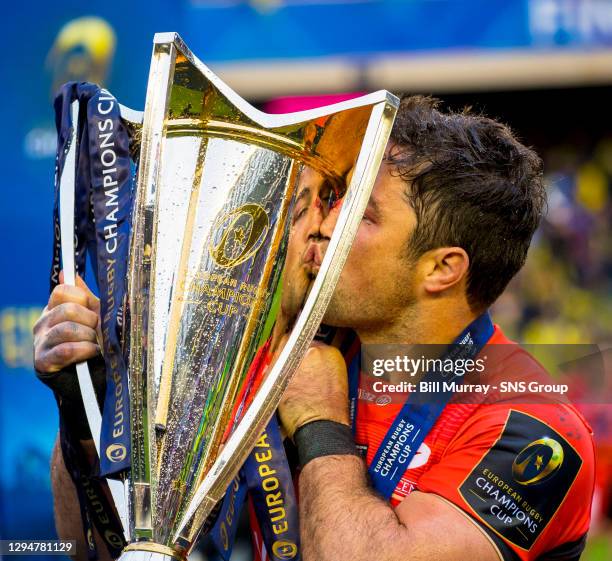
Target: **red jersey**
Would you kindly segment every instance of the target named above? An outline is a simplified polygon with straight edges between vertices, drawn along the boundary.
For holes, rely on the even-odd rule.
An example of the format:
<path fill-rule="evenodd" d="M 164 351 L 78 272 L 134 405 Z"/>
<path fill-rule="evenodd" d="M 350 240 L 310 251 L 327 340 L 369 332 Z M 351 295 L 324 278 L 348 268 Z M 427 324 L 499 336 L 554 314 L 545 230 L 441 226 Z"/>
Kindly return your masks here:
<path fill-rule="evenodd" d="M 435 494 L 458 508 L 489 537 L 504 560 L 577 560 L 583 548 L 590 520 L 590 508 L 594 485 L 594 448 L 591 429 L 578 411 L 569 403 L 528 403 L 514 404 L 500 400 L 493 403 L 454 403 L 450 400 L 414 456 L 390 499 L 391 505 L 396 506 L 413 490 Z M 378 399 L 363 372 L 360 376 L 355 427 L 355 439 L 369 466 L 403 404 L 402 400 Z M 537 379 L 545 375 L 543 367 L 525 351 L 515 344 L 496 368 L 497 374 L 515 377 L 517 372 L 525 379 Z M 252 517 L 256 561 L 267 559 L 256 520 Z M 495 330 L 487 345 L 511 344 L 496 325 Z"/>
<path fill-rule="evenodd" d="M 451 401 L 444 409 L 413 458 L 391 497 L 391 502 L 395 507 L 413 490 L 435 494 L 459 508 L 491 538 L 503 559 L 544 560 L 554 550 L 557 559 L 577 559 L 583 547 L 590 520 L 590 507 L 594 484 L 594 448 L 591 429 L 578 411 L 568 403 L 530 403 L 514 404 L 501 401 L 489 404 L 455 403 Z M 368 466 L 403 404 L 372 398 L 373 393 L 362 375 L 358 395 L 356 427 L 356 443 L 365 450 Z M 544 374 L 542 366 L 518 345 L 512 345 L 512 350 L 496 369 L 501 377 L 505 371 L 511 377 L 518 371 L 525 379 L 537 379 Z M 495 330 L 487 345 L 512 343 L 496 325 Z"/>

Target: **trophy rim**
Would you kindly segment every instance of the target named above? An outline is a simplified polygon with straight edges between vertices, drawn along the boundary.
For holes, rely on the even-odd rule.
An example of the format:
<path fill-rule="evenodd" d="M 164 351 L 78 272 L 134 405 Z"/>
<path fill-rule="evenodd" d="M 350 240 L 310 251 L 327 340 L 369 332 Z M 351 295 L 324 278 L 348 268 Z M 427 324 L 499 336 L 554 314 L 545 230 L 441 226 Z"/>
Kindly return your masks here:
<path fill-rule="evenodd" d="M 166 45 L 173 45 L 182 54 L 236 107 L 247 117 L 262 127 L 270 129 L 287 126 L 325 116 L 337 112 L 385 102 L 398 110 L 400 99 L 394 94 L 386 90 L 380 90 L 351 99 L 334 103 L 311 109 L 294 112 L 276 114 L 263 112 L 252 105 L 241 96 L 227 84 L 193 53 L 185 43 L 178 32 L 159 32 L 154 35 L 154 48 Z"/>

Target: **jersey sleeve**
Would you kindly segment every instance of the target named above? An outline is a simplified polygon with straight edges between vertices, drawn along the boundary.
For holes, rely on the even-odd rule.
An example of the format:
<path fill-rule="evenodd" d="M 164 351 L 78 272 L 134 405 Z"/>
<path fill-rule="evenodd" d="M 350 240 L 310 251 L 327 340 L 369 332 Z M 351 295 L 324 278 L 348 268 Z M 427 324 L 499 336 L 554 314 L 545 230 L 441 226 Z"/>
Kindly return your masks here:
<path fill-rule="evenodd" d="M 450 443 L 440 461 L 420 477 L 417 486 L 419 491 L 437 494 L 461 509 L 481 526 L 497 546 L 504 559 L 538 560 L 553 559 L 573 560 L 579 557 L 589 523 L 591 498 L 594 484 L 594 451 L 591 431 L 577 411 L 568 404 L 549 404 L 536 405 L 484 405 L 465 423 Z"/>

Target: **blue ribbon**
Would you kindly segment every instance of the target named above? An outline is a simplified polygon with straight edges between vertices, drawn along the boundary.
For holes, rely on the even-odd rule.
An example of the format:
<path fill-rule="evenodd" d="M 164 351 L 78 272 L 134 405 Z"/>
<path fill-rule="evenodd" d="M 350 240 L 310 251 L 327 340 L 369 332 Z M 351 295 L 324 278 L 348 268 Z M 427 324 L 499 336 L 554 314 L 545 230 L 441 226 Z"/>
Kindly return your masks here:
<path fill-rule="evenodd" d="M 78 146 L 75 183 L 75 262 L 78 275 L 84 276 L 88 252 L 96 266 L 98 287 L 100 291 L 103 343 L 103 354 L 105 359 L 107 384 L 102 423 L 100 468 L 101 475 L 110 476 L 130 467 L 130 427 L 127 370 L 121 346 L 120 312 L 126 288 L 131 205 L 132 201 L 132 168 L 129 153 L 129 135 L 121 120 L 118 103 L 108 92 L 93 84 L 72 82 L 64 85 L 55 102 L 58 147 L 56 163 L 55 199 L 53 208 L 54 231 L 53 259 L 50 277 L 51 290 L 58 284 L 61 256 L 59 213 L 59 179 L 62 173 L 73 127 L 77 126 Z M 75 99 L 79 99 L 79 123 L 72 123 L 70 105 Z"/>
<path fill-rule="evenodd" d="M 292 479 L 277 418 L 273 417 L 248 458 L 243 467 L 245 478 L 262 534 L 267 553 L 272 560 L 279 561 L 290 559 L 300 561 L 299 525 L 297 503 Z"/>
<path fill-rule="evenodd" d="M 245 463 L 238 477 L 231 483 L 226 492 L 218 519 L 208 535 L 217 552 L 214 561 L 222 560 L 226 561 L 230 559 L 239 519 L 239 515 L 248 493 L 251 498 L 268 556 L 275 561 L 282 561 L 288 559 L 299 561 L 301 557 L 299 550 L 299 524 L 297 504 L 293 482 L 277 418 L 273 417 Z"/>
<path fill-rule="evenodd" d="M 220 559 L 224 561 L 229 561 L 232 551 L 234 543 L 240 515 L 247 495 L 247 486 L 242 469 L 239 474 L 229 485 L 223 500 L 220 512 L 216 521 L 208 536 L 215 548 L 216 557 L 213 561 Z"/>
<path fill-rule="evenodd" d="M 89 210 L 90 202 L 90 189 L 89 182 L 78 181 L 79 178 L 89 178 L 88 135 L 88 128 L 83 124 L 85 119 L 79 118 L 79 123 L 72 123 L 71 105 L 74 100 L 79 99 L 79 114 L 86 106 L 88 101 L 100 89 L 95 84 L 70 82 L 62 87 L 55 99 L 54 103 L 56 127 L 58 132 L 55 171 L 54 202 L 53 211 L 53 255 L 50 276 L 50 288 L 51 292 L 59 283 L 59 273 L 61 269 L 61 239 L 59 209 L 59 179 L 62 174 L 74 127 L 77 126 L 77 141 L 79 145 L 79 150 L 77 156 L 76 173 L 77 181 L 75 185 L 75 260 L 76 272 L 82 276 L 85 270 L 86 258 L 86 249 L 92 248 L 93 234 Z"/>
<path fill-rule="evenodd" d="M 100 441 L 100 472 L 105 476 L 114 474 L 130 467 L 130 417 L 128 375 L 121 344 L 120 312 L 126 290 L 132 197 L 132 179 L 128 132 L 121 120 L 118 101 L 107 91 L 102 89 L 91 98 L 87 107 L 87 119 L 89 130 L 89 153 L 90 175 L 97 253 L 97 275 L 100 294 L 103 351 L 107 373 L 107 382 Z"/>
<path fill-rule="evenodd" d="M 411 393 L 383 439 L 368 469 L 373 486 L 384 498 L 389 499 L 423 441 L 454 394 L 450 391 L 440 393 L 435 401 L 417 392 Z M 476 357 L 492 335 L 494 328 L 489 314 L 485 313 L 472 322 L 458 337 L 443 356 L 441 360 L 450 359 L 468 359 Z M 460 383 L 464 378 L 454 373 L 443 373 L 434 370 L 426 373 L 422 381 L 442 381 Z M 360 368 L 349 368 L 349 381 L 350 399 L 352 403 L 357 403 L 358 379 Z"/>
<path fill-rule="evenodd" d="M 89 101 L 100 92 L 100 88 L 94 84 L 70 82 L 62 87 L 55 99 L 54 104 L 58 143 L 57 148 L 53 214 L 53 257 L 50 275 L 50 291 L 59 284 L 59 273 L 61 269 L 61 237 L 59 207 L 59 180 L 64 169 L 65 161 L 75 126 L 78 146 L 75 170 L 68 171 L 75 174 L 75 264 L 77 273 L 84 277 L 88 253 L 96 269 L 97 259 L 96 236 L 92 212 L 91 168 L 90 163 L 89 128 L 86 116 Z M 117 536 L 121 534 L 120 524 L 114 518 L 111 507 L 107 504 L 102 482 L 81 472 L 80 445 L 75 441 L 64 421 L 60 417 L 60 434 L 62 451 L 66 465 L 76 486 L 80 507 L 88 559 L 92 560 L 97 559 L 97 549 L 94 541 L 87 538 L 93 533 L 92 520 L 96 524 L 112 557 L 117 557 L 123 546 L 107 539 L 107 534 L 111 533 Z M 76 99 L 79 103 L 79 122 L 73 124 L 71 106 Z M 95 509 L 91 503 L 91 497 L 97 497 Z"/>

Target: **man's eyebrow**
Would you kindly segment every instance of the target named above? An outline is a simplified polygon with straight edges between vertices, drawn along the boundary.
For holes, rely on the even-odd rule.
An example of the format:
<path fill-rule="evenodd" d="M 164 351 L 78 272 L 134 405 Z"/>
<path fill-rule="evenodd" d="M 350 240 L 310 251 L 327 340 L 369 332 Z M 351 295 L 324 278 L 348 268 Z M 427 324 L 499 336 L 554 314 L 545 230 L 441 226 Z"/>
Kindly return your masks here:
<path fill-rule="evenodd" d="M 380 215 L 380 205 L 376 198 L 372 194 L 369 199 L 367 207 L 371 209 L 375 214 Z"/>
<path fill-rule="evenodd" d="M 296 203 L 305 198 L 310 196 L 311 191 L 310 187 L 304 187 L 298 195 L 296 199 Z"/>

